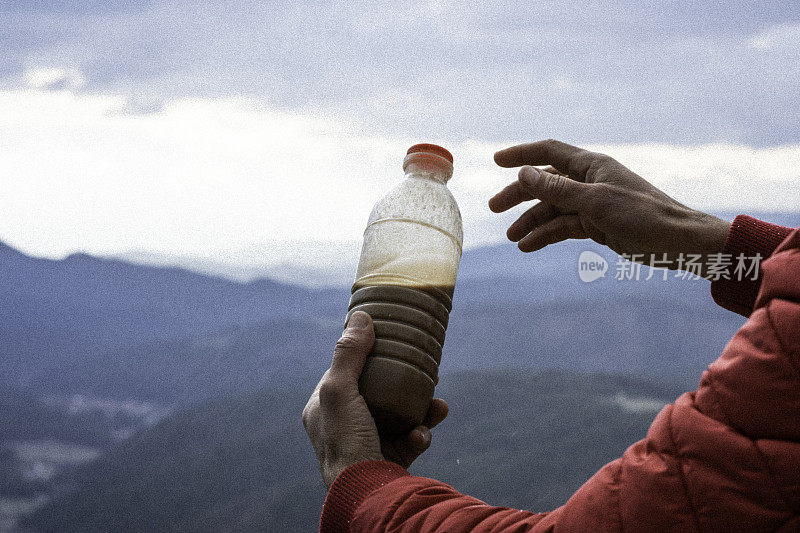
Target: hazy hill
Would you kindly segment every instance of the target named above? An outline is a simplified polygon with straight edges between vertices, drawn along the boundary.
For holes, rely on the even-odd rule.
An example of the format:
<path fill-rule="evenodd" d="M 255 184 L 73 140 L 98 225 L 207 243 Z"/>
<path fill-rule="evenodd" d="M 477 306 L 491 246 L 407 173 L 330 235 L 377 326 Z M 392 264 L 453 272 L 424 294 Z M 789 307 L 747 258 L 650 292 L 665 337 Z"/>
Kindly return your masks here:
<path fill-rule="evenodd" d="M 8 295 L 0 303 L 0 379 L 45 393 L 88 393 L 100 396 L 154 400 L 163 403 L 188 402 L 266 387 L 305 386 L 314 382 L 327 366 L 332 346 L 341 330 L 348 297 L 347 289 L 310 290 L 264 280 L 243 284 L 177 269 L 138 266 L 81 255 L 56 262 L 30 258 L 6 247 L 0 250 L 0 288 Z M 464 255 L 442 363 L 443 372 L 481 368 L 517 366 L 647 374 L 690 380 L 713 359 L 744 319 L 718 308 L 710 299 L 707 282 L 659 277 L 646 281 L 646 268 L 640 281 L 614 280 L 615 256 L 588 242 L 568 242 L 531 255 L 520 254 L 511 244 L 473 250 Z M 577 256 L 585 249 L 594 249 L 610 261 L 607 276 L 592 283 L 582 283 L 577 276 Z"/>
<path fill-rule="evenodd" d="M 69 363 L 87 354 L 108 353 L 118 348 L 154 340 L 181 339 L 268 320 L 284 315 L 302 317 L 327 312 L 325 305 L 332 300 L 317 297 L 320 292 L 263 280 L 244 284 L 197 274 L 183 269 L 142 266 L 79 254 L 58 260 L 32 258 L 0 243 L 0 380 L 17 385 L 27 385 L 34 381 L 34 373 Z"/>
<path fill-rule="evenodd" d="M 133 345 L 99 354 L 79 355 L 69 364 L 58 366 L 36 373 L 38 385 L 67 393 L 81 393 L 118 399 L 133 398 L 167 404 L 185 404 L 211 398 L 260 389 L 267 386 L 285 388 L 309 386 L 329 364 L 332 347 L 342 330 L 342 317 L 337 314 L 335 318 L 281 319 L 240 328 L 233 328 L 217 333 L 177 340 L 154 341 Z"/>
<path fill-rule="evenodd" d="M 694 305 L 675 300 L 625 296 L 585 301 L 508 304 L 458 305 L 452 316 L 441 367 L 442 372 L 509 367 L 548 368 L 625 373 L 671 379 L 688 385 L 696 382 L 701 370 L 714 360 L 743 319 L 705 302 Z M 81 393 L 121 399 L 134 398 L 168 404 L 182 404 L 267 387 L 290 389 L 311 386 L 329 365 L 333 346 L 342 329 L 341 315 L 336 314 L 328 318 L 279 320 L 189 339 L 143 343 L 102 354 L 77 357 L 72 363 L 36 374 L 42 385 L 66 393 Z"/>
<path fill-rule="evenodd" d="M 314 531 L 324 495 L 313 453 L 299 418 L 309 390 L 289 392 L 262 392 L 218 401 L 172 416 L 109 452 L 72 479 L 76 488 L 32 516 L 27 524 L 41 531 Z M 674 399 L 680 390 L 642 380 L 605 375 L 584 376 L 560 372 L 535 373 L 517 370 L 454 374 L 444 380 L 438 392 L 451 403 L 451 415 L 434 434 L 434 445 L 413 470 L 415 474 L 434 476 L 493 504 L 516 506 L 544 511 L 558 506 L 600 466 L 622 453 L 627 446 L 642 437 L 660 406 Z"/>

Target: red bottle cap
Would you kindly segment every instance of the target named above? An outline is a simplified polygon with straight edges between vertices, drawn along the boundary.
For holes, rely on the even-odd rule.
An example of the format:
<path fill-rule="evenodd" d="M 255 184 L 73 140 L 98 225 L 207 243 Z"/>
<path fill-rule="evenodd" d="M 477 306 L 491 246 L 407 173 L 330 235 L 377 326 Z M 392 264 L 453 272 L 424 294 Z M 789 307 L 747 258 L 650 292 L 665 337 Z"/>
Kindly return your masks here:
<path fill-rule="evenodd" d="M 452 164 L 454 160 L 452 155 L 449 151 L 442 147 L 434 144 L 423 143 L 414 145 L 408 149 L 407 154 L 417 153 L 422 152 L 431 153 L 444 158 L 448 160 Z"/>

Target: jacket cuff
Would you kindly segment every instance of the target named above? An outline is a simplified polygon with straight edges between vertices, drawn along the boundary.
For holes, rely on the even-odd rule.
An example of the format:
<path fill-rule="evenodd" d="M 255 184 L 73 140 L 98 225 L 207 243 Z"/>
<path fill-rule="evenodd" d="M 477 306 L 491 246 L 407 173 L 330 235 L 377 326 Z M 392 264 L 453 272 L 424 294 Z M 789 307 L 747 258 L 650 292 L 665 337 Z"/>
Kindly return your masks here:
<path fill-rule="evenodd" d="M 386 461 L 363 461 L 351 465 L 339 474 L 330 488 L 325 501 L 320 522 L 320 532 L 349 532 L 350 523 L 357 509 L 366 498 L 374 491 L 392 481 L 401 477 L 410 475 L 406 470 L 394 463 Z"/>
<path fill-rule="evenodd" d="M 767 223 L 745 215 L 739 215 L 734 219 L 723 247 L 722 254 L 729 254 L 735 265 L 737 257 L 741 254 L 746 257 L 750 258 L 759 254 L 762 260 L 768 258 L 785 238 L 791 233 L 792 229 L 783 226 Z M 759 269 L 755 280 L 750 276 L 740 279 L 735 279 L 731 272 L 727 272 L 730 279 L 719 278 L 711 283 L 711 294 L 715 302 L 722 307 L 747 317 L 752 312 L 761 283 L 761 274 Z"/>

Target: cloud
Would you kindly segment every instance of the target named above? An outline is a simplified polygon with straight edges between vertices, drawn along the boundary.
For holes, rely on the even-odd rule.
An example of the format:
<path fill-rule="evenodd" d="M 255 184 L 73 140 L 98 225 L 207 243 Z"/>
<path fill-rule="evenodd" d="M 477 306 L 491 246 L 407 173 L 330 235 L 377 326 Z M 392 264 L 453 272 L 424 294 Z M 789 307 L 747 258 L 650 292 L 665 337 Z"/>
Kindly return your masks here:
<path fill-rule="evenodd" d="M 749 40 L 749 45 L 755 49 L 764 50 L 792 50 L 795 54 L 800 55 L 800 24 L 782 24 L 780 25 L 772 26 L 752 36 Z"/>
<path fill-rule="evenodd" d="M 241 2 L 164 0 L 140 3 L 122 2 L 99 3 L 90 11 L 81 2 L 13 3 L 0 41 L 6 53 L 0 60 L 0 75 L 11 88 L 26 69 L 79 69 L 89 78 L 85 91 L 137 99 L 149 113 L 172 99 L 247 97 L 286 112 L 334 114 L 358 123 L 359 130 L 380 136 L 437 137 L 461 141 L 476 138 L 498 141 L 510 138 L 559 137 L 576 142 L 702 144 L 722 142 L 763 146 L 800 142 L 797 54 L 788 52 L 800 13 L 785 3 L 701 0 L 694 2 L 620 0 L 574 4 L 557 1 L 469 3 L 446 1 L 303 2 L 253 1 Z"/>
<path fill-rule="evenodd" d="M 419 141 L 441 142 L 455 154 L 456 170 L 450 185 L 464 216 L 467 247 L 502 240 L 505 229 L 523 207 L 501 216 L 490 213 L 485 201 L 515 177 L 515 171 L 494 166 L 491 154 L 510 142 L 376 134 L 341 116 L 284 111 L 247 98 L 178 98 L 146 113 L 130 113 L 124 96 L 32 87 L 0 91 L 0 191 L 0 239 L 34 254 L 56 256 L 78 250 L 108 254 L 134 249 L 185 256 L 254 261 L 261 252 L 264 263 L 308 258 L 292 244 L 298 241 L 347 243 L 359 239 L 372 204 L 402 177 L 401 163 L 407 147 Z M 800 144 L 763 148 L 720 143 L 689 147 L 652 143 L 589 145 L 614 156 L 670 194 L 692 206 L 709 210 L 787 210 L 795 212 L 800 204 Z"/>
<path fill-rule="evenodd" d="M 75 90 L 85 85 L 87 80 L 78 69 L 51 68 L 28 69 L 25 73 L 24 77 L 28 86 L 39 89 L 58 89 L 62 88 Z"/>
<path fill-rule="evenodd" d="M 88 95 L 65 90 L 26 89 L 0 92 L 0 109 L 5 119 L 0 126 L 0 186 L 4 192 L 0 201 L 0 237 L 38 254 L 56 255 L 79 249 L 101 253 L 137 248 L 206 256 L 274 240 L 281 241 L 317 237 L 329 240 L 346 240 L 361 232 L 370 205 L 398 176 L 403 153 L 390 148 L 398 141 L 361 135 L 353 126 L 339 119 L 291 114 L 244 100 L 181 99 L 170 102 L 162 110 L 147 114 L 119 113 L 127 107 L 123 97 Z"/>

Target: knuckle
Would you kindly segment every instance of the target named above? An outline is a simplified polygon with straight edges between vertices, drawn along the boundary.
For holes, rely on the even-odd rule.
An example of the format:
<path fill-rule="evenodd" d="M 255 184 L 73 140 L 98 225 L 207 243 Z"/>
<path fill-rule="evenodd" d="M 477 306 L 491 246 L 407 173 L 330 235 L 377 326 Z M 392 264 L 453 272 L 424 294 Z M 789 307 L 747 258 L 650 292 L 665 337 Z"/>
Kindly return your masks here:
<path fill-rule="evenodd" d="M 547 138 L 541 143 L 546 149 L 551 150 L 556 150 L 564 144 L 562 142 L 552 138 Z"/>
<path fill-rule="evenodd" d="M 355 336 L 346 333 L 337 340 L 335 347 L 335 351 L 349 351 L 361 349 L 363 345 L 363 341 L 359 338 Z"/>
<path fill-rule="evenodd" d="M 604 153 L 594 152 L 587 152 L 591 157 L 593 163 L 598 166 L 603 166 L 614 160 L 614 159 Z"/>
<path fill-rule="evenodd" d="M 554 198 L 560 198 L 564 196 L 566 187 L 566 180 L 559 176 L 551 175 L 546 177 L 544 183 L 544 187 L 549 197 Z"/>
<path fill-rule="evenodd" d="M 303 410 L 301 417 L 304 427 L 307 431 L 314 425 L 319 415 L 320 402 L 317 393 L 315 393 L 310 397 Z"/>
<path fill-rule="evenodd" d="M 308 405 L 306 405 L 306 406 L 303 410 L 301 417 L 303 424 L 307 430 L 311 422 L 312 414 L 312 408 Z"/>
<path fill-rule="evenodd" d="M 593 172 L 608 165 L 612 158 L 604 154 L 587 150 L 583 150 L 574 156 L 570 163 L 570 174 L 588 176 Z"/>
<path fill-rule="evenodd" d="M 321 382 L 319 388 L 319 398 L 321 404 L 328 404 L 337 402 L 343 396 L 343 388 L 339 382 L 333 379 L 328 378 Z"/>
<path fill-rule="evenodd" d="M 585 182 L 590 183 L 594 183 L 600 180 L 603 174 L 603 165 L 596 160 L 589 164 L 585 174 Z"/>
<path fill-rule="evenodd" d="M 586 150 L 582 150 L 582 151 L 575 155 L 574 159 L 576 163 L 582 166 L 588 167 L 590 165 L 594 164 L 598 161 L 598 157 L 602 155 L 597 153 Z"/>

